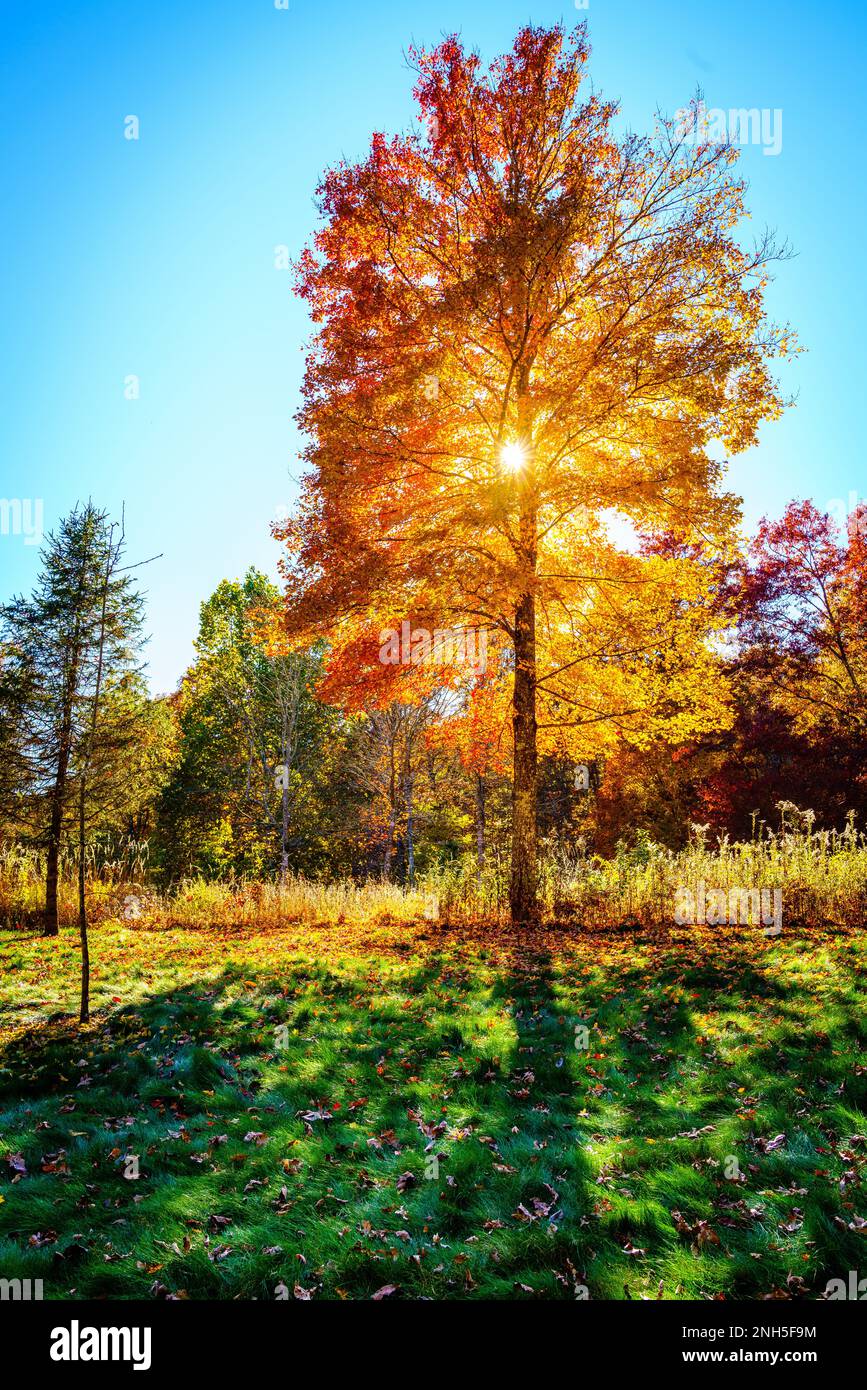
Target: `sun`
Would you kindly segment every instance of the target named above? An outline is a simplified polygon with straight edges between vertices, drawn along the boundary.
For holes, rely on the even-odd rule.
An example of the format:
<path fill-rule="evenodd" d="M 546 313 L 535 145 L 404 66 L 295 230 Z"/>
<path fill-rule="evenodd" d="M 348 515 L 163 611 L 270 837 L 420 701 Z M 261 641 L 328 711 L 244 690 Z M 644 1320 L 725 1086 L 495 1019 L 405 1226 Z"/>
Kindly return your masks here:
<path fill-rule="evenodd" d="M 526 460 L 526 455 L 523 446 L 517 442 L 512 442 L 502 446 L 500 454 L 500 462 L 504 469 L 510 472 L 517 472 L 523 467 Z"/>

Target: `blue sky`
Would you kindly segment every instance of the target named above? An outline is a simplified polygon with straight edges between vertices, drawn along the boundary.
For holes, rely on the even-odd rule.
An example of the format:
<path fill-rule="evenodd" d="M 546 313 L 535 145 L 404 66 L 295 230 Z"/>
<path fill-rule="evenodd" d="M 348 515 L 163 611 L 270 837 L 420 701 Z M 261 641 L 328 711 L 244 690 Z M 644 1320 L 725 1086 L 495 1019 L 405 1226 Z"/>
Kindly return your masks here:
<path fill-rule="evenodd" d="M 622 102 L 622 124 L 645 130 L 657 106 L 674 113 L 702 85 L 708 107 L 782 110 L 782 151 L 773 157 L 750 145 L 743 155 L 755 230 L 774 226 L 798 254 L 779 270 L 769 300 L 776 317 L 791 321 L 808 350 L 783 376 L 798 405 L 764 430 L 758 447 L 732 462 L 729 485 L 744 496 L 747 524 L 796 496 L 811 496 L 824 508 L 867 494 L 862 442 L 865 162 L 859 107 L 867 25 L 864 0 L 768 0 L 699 5 L 690 0 L 591 0 L 585 11 L 544 0 L 340 4 L 290 0 L 286 11 L 267 0 L 0 1 L 0 146 L 4 211 L 0 231 L 0 498 L 42 499 L 46 529 L 83 496 L 118 513 L 125 502 L 130 561 L 164 552 L 147 570 L 150 679 L 155 692 L 172 689 L 191 658 L 199 605 L 222 578 L 239 576 L 252 563 L 274 574 L 278 552 L 268 522 L 293 501 L 299 439 L 294 425 L 308 326 L 287 272 L 275 269 L 275 246 L 297 252 L 315 225 L 314 191 L 320 172 L 339 157 L 362 155 L 373 129 L 408 128 L 414 117 L 405 47 L 455 31 L 489 58 L 507 47 L 521 23 L 589 20 L 594 85 Z M 39 551 L 21 535 L 1 534 L 0 599 L 33 583 Z M 123 137 L 130 114 L 141 122 L 137 142 Z M 139 378 L 139 399 L 127 399 L 129 377 Z"/>

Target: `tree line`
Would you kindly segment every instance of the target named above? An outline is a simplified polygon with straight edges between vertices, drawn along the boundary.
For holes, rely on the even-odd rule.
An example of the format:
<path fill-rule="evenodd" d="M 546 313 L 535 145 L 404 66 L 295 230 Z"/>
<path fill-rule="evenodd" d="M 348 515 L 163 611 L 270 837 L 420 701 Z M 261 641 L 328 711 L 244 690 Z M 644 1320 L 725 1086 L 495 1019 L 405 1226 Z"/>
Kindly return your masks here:
<path fill-rule="evenodd" d="M 45 932 L 56 935 L 58 868 L 63 847 L 83 869 L 101 843 L 117 833 L 148 844 L 151 875 L 165 887 L 184 877 L 379 877 L 411 886 L 419 874 L 449 864 L 471 864 L 477 876 L 506 861 L 512 845 L 508 660 L 476 676 L 462 694 L 441 685 L 405 701 L 371 702 L 361 711 L 339 706 L 327 690 L 327 648 L 292 649 L 284 636 L 285 597 L 273 582 L 253 568 L 240 580 L 224 580 L 202 605 L 194 660 L 174 693 L 154 698 L 144 679 L 144 596 L 126 559 L 122 527 L 89 502 L 68 515 L 46 542 L 33 594 L 15 597 L 0 609 L 0 685 L 2 796 L 0 836 L 37 846 L 45 853 Z M 864 755 L 867 661 L 867 506 L 853 512 L 845 535 L 810 503 L 792 503 L 778 522 L 765 522 L 739 557 L 720 565 L 714 588 L 727 638 L 711 652 L 721 718 L 698 737 L 646 740 L 640 730 L 586 746 L 588 776 L 578 781 L 574 759 L 555 748 L 541 759 L 536 806 L 543 854 L 575 849 L 607 855 L 642 832 L 672 849 L 683 845 L 696 821 L 740 839 L 749 835 L 756 816 L 772 822 L 780 800 L 813 808 L 820 824 L 842 827 L 850 810 L 864 817 L 867 786 Z M 84 877 L 79 898 L 83 934 L 86 930 Z"/>

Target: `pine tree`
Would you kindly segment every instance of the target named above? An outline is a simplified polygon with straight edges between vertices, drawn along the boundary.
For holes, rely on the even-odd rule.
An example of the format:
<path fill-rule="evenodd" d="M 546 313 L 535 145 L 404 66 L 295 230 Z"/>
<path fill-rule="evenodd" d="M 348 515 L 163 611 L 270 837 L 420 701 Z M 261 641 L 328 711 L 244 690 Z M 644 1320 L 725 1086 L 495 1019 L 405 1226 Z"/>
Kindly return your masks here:
<path fill-rule="evenodd" d="M 58 881 L 61 850 L 76 801 L 75 793 L 84 783 L 85 801 L 78 797 L 79 855 L 84 855 L 82 816 L 88 821 L 88 799 L 93 806 L 95 787 L 86 795 L 89 772 L 95 760 L 112 748 L 115 770 L 135 735 L 135 701 L 123 719 L 99 722 L 107 690 L 119 691 L 137 675 L 141 642 L 142 600 L 121 564 L 124 534 L 117 535 L 106 514 L 90 502 L 73 510 L 48 537 L 42 553 L 39 578 L 31 597 L 17 596 L 0 610 L 4 659 L 4 688 L 16 691 L 20 716 L 18 784 L 27 789 L 27 805 L 39 839 L 46 847 L 45 935 L 58 933 Z"/>

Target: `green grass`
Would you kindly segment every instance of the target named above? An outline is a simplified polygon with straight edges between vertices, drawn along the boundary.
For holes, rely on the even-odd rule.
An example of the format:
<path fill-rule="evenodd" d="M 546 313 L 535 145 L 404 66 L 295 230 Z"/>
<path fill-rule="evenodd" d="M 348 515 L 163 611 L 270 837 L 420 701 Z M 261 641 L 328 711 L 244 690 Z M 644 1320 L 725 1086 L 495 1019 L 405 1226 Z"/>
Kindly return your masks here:
<path fill-rule="evenodd" d="M 54 941 L 4 932 L 0 956 L 0 1278 L 42 1278 L 46 1297 L 274 1298 L 281 1283 L 292 1297 L 366 1299 L 387 1286 L 407 1298 L 592 1299 L 819 1296 L 830 1278 L 867 1267 L 867 1199 L 860 1184 L 867 1154 L 863 936 L 853 931 L 814 931 L 768 939 L 750 928 L 520 937 L 401 924 L 393 927 L 165 932 L 104 927 L 93 934 L 95 1022 L 83 1031 L 73 1021 L 79 955 L 71 931 Z M 129 1155 L 138 1157 L 139 1178 L 123 1176 Z M 589 1027 L 588 1049 L 574 1046 L 580 1024 Z"/>

